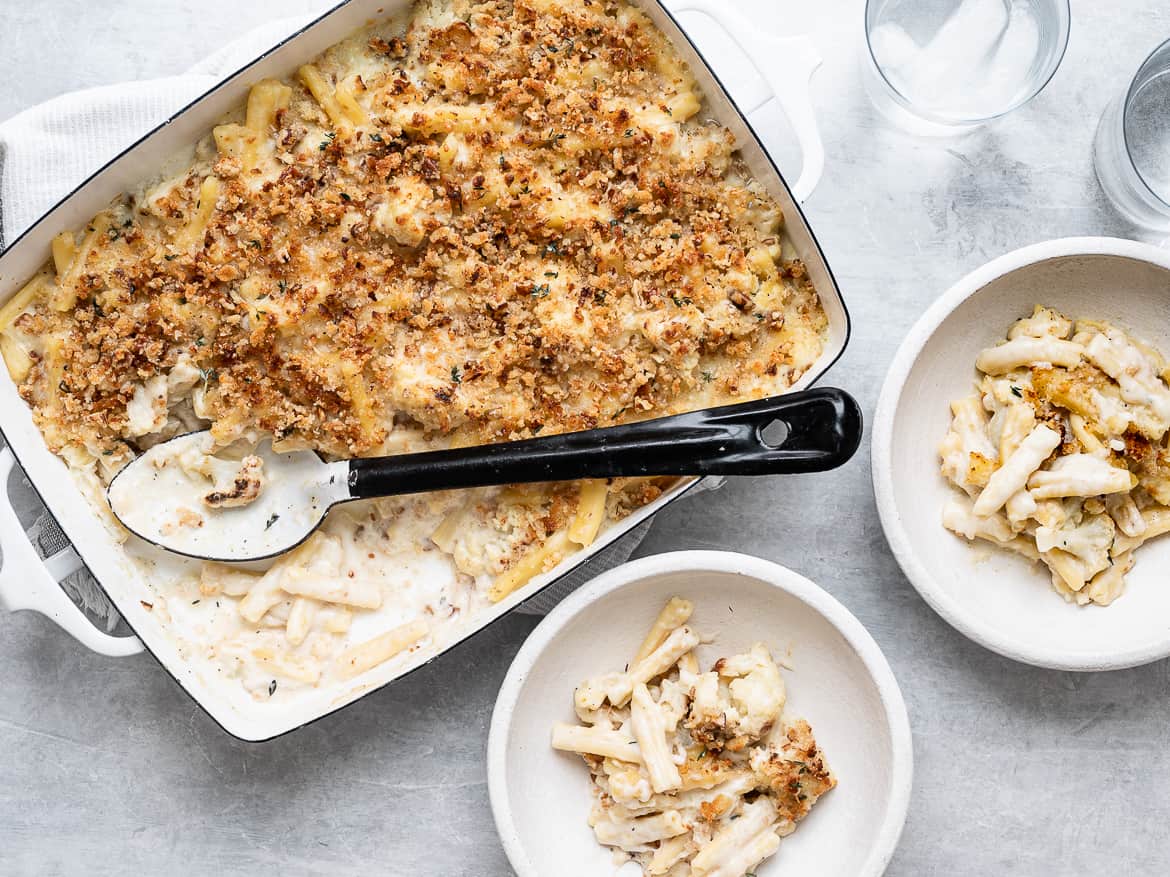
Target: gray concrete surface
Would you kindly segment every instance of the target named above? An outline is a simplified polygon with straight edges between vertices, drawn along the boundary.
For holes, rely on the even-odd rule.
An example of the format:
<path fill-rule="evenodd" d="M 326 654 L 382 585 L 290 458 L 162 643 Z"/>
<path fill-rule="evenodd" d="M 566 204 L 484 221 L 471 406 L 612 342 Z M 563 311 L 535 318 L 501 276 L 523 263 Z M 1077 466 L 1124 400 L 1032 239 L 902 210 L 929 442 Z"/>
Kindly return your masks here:
<path fill-rule="evenodd" d="M 514 616 L 405 681 L 305 730 L 264 746 L 242 745 L 218 731 L 147 656 L 118 661 L 92 656 L 39 616 L 0 614 L 0 873 L 55 873 L 503 875 L 509 872 L 492 825 L 485 784 L 484 745 L 494 695 L 508 663 L 536 621 Z M 915 733 L 917 768 L 911 811 L 890 875 L 1152 875 L 1170 872 L 1170 664 L 1094 676 L 1041 671 L 1002 659 L 969 642 L 938 619 L 906 582 L 884 543 L 872 500 L 866 452 L 831 476 L 739 481 L 661 514 L 640 553 L 699 547 L 741 550 L 789 565 L 824 585 L 857 614 L 885 650 L 904 689 Z M 900 135 L 875 117 L 861 90 L 857 60 L 861 3 L 841 0 L 739 0 L 746 11 L 787 32 L 810 31 L 827 57 L 815 91 L 829 156 L 825 179 L 806 207 L 856 319 L 853 345 L 828 381 L 852 390 L 871 414 L 886 367 L 901 337 L 928 303 L 960 275 L 1009 249 L 1048 238 L 1083 233 L 1134 236 L 1103 204 L 1091 167 L 1090 146 L 1096 118 L 1149 50 L 1170 32 L 1170 8 L 1158 0 L 1073 1 L 1073 39 L 1063 68 L 1041 98 L 997 125 L 963 140 L 926 142 Z M 309 3 L 206 1 L 184 3 L 1 0 L 0 7 L 0 118 L 54 94 L 90 84 L 173 73 L 263 16 Z M 790 154 L 775 115 L 763 122 L 782 157 Z"/>

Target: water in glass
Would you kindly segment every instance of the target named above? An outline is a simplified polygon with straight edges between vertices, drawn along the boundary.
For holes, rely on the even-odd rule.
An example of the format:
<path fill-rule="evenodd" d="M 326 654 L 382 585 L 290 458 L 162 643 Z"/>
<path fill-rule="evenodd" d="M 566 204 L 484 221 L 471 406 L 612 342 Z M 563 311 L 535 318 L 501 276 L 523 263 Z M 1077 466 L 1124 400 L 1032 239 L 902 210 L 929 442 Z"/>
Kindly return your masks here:
<path fill-rule="evenodd" d="M 1051 76 L 1060 59 L 1067 34 L 1067 19 L 1062 16 L 1062 5 L 1054 0 L 870 0 L 866 25 L 872 61 L 885 84 L 890 102 L 928 122 L 944 126 L 972 126 L 1006 113 L 1033 97 Z"/>

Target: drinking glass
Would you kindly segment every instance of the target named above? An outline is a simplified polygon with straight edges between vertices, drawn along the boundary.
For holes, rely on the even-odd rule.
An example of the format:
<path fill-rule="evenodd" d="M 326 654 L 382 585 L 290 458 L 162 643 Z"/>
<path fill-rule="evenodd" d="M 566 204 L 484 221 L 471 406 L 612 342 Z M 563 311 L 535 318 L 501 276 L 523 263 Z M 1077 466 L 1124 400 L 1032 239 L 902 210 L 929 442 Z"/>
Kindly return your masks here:
<path fill-rule="evenodd" d="M 921 135 L 962 134 L 1014 110 L 1040 93 L 1054 75 L 1064 56 L 1069 37 L 1070 13 L 1068 0 L 867 0 L 865 19 L 867 89 L 877 108 L 898 125 Z"/>
<path fill-rule="evenodd" d="M 1170 40 L 1154 50 L 1142 65 L 1126 91 L 1111 102 L 1101 118 L 1094 144 L 1094 164 L 1102 188 L 1119 213 L 1135 225 L 1158 231 L 1170 231 Z"/>

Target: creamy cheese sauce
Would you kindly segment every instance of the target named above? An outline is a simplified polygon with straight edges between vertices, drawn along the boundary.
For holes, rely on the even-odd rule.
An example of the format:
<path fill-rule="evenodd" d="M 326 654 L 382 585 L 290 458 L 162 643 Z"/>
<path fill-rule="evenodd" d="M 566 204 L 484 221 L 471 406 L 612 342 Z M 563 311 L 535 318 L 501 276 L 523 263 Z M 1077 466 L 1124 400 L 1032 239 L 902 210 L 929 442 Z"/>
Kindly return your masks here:
<path fill-rule="evenodd" d="M 312 530 L 332 504 L 348 496 L 346 464 L 327 464 L 311 452 L 275 454 L 269 441 L 230 457 L 216 448 L 209 432 L 198 432 L 156 445 L 115 476 L 107 494 L 113 511 L 128 528 L 145 540 L 184 554 L 227 560 L 269 556 L 290 549 Z"/>
<path fill-rule="evenodd" d="M 1054 590 L 1070 603 L 1108 605 L 1121 595 L 1137 549 L 1147 540 L 1170 531 L 1170 460 L 1165 447 L 1170 427 L 1170 369 L 1161 354 L 1117 328 L 1099 321 L 1071 319 L 1039 305 L 1032 316 L 1019 321 L 1008 331 L 1008 341 L 980 352 L 976 366 L 984 372 L 976 395 L 952 403 L 952 424 L 940 447 L 943 475 L 968 496 L 951 496 L 941 515 L 944 527 L 970 540 L 982 539 L 1047 565 Z M 990 453 L 976 449 L 986 439 L 999 446 Z M 1052 349 L 1064 355 L 1063 363 L 1053 366 Z"/>
<path fill-rule="evenodd" d="M 382 601 L 379 607 L 351 612 L 340 606 L 319 605 L 303 643 L 290 646 L 286 632 L 293 599 L 283 598 L 254 625 L 240 615 L 240 598 L 224 592 L 210 594 L 201 581 L 204 563 L 159 550 L 137 539 L 128 543 L 128 553 L 150 583 L 153 594 L 145 603 L 171 630 L 182 655 L 198 673 L 237 680 L 256 700 L 287 699 L 299 692 L 343 680 L 333 662 L 348 644 L 365 641 L 417 618 L 427 619 L 430 633 L 420 645 L 438 648 L 459 638 L 478 610 L 489 605 L 470 576 L 460 572 L 449 555 L 435 548 L 428 537 L 444 516 L 423 498 L 396 504 L 393 527 L 372 524 L 370 517 L 379 517 L 378 501 L 358 502 L 332 515 L 323 526 L 323 533 L 340 541 L 342 559 L 336 571 L 339 580 L 352 579 L 374 587 Z M 246 575 L 257 576 L 272 567 L 271 563 L 238 568 Z"/>
<path fill-rule="evenodd" d="M 777 851 L 781 838 L 791 834 L 821 796 L 837 785 L 806 721 L 783 716 L 787 697 L 784 681 L 766 644 L 756 643 L 748 652 L 718 659 L 703 673 L 696 649 L 705 639 L 688 624 L 694 605 L 678 596 L 670 598 L 626 668 L 586 679 L 572 693 L 580 725 L 554 724 L 551 737 L 553 748 L 582 755 L 590 771 L 595 802 L 587 820 L 598 841 L 640 864 L 646 874 L 678 877 L 751 877 L 760 863 Z"/>

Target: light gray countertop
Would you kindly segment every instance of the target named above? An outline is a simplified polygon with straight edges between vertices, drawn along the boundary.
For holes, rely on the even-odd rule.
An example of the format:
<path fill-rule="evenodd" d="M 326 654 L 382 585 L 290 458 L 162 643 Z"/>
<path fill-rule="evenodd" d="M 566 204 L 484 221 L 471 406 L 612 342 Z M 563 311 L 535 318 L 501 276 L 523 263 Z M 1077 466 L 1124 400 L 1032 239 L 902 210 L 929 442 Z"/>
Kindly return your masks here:
<path fill-rule="evenodd" d="M 58 873 L 503 875 L 510 873 L 492 826 L 485 781 L 485 739 L 494 697 L 507 665 L 536 620 L 511 616 L 415 675 L 305 729 L 266 745 L 244 745 L 221 732 L 147 655 L 120 660 L 95 657 L 39 615 L 0 615 L 0 873 Z M 1165 874 L 1170 868 L 1170 663 L 1108 674 L 1077 675 L 1024 667 L 985 651 L 944 624 L 911 589 L 885 545 L 872 498 L 866 449 L 848 467 L 826 476 L 731 481 L 723 490 L 680 502 L 659 516 L 640 554 L 698 547 L 739 550 L 786 564 L 823 585 L 856 614 L 883 647 L 904 690 L 915 734 L 916 772 L 911 811 L 890 875 Z M 806 208 L 852 311 L 856 330 L 849 350 L 826 382 L 852 390 L 871 415 L 885 370 L 901 337 L 930 302 L 965 272 L 1012 248 L 1054 237 L 1082 234 L 1134 235 L 1105 206 L 1092 172 L 1090 146 L 1096 119 L 1151 48 L 1170 32 L 1170 7 L 1159 0 L 1074 1 L 1071 49 L 1057 78 L 1036 101 L 992 127 L 962 140 L 918 141 L 890 129 L 871 109 L 861 89 L 858 60 L 861 4 L 855 0 L 739 0 L 746 10 L 787 33 L 810 32 L 827 58 L 814 87 L 828 154 L 827 173 Z M 88 85 L 173 74 L 265 17 L 324 6 L 311 0 L 89 3 L 78 0 L 0 1 L 0 119 L 53 95 Z M 775 138 L 780 156 L 791 154 L 782 136 Z"/>

